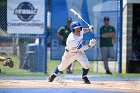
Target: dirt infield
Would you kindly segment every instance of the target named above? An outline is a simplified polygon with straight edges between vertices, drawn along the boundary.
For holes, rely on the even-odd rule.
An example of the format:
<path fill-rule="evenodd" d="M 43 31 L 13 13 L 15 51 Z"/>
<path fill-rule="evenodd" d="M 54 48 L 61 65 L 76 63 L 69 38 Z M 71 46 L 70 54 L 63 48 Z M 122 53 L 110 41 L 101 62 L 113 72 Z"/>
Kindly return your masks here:
<path fill-rule="evenodd" d="M 140 81 L 96 81 L 98 80 L 94 81 L 91 81 L 92 84 L 84 84 L 83 81 L 81 81 L 75 80 L 77 81 L 71 80 L 57 80 L 51 83 L 52 82 L 47 82 L 47 80 L 14 80 L 0 79 L 0 88 L 79 88 L 86 89 L 101 90 L 105 90 L 114 91 L 125 92 L 140 93 Z"/>

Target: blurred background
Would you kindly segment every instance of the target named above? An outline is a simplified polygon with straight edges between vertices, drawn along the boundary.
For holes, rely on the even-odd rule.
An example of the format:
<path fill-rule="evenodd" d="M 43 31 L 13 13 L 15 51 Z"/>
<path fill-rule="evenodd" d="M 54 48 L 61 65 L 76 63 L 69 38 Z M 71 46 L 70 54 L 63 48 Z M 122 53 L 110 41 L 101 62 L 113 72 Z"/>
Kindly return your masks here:
<path fill-rule="evenodd" d="M 94 31 L 84 34 L 84 40 L 83 44 L 87 44 L 94 34 L 97 41 L 96 46 L 86 51 L 85 51 L 91 65 L 91 68 L 89 74 L 103 74 L 105 73 L 99 46 L 100 46 L 100 28 L 103 24 L 103 20 L 104 16 L 108 16 L 110 19 L 110 24 L 115 27 L 116 33 L 116 42 L 114 46 L 115 51 L 116 59 L 109 59 L 109 66 L 113 74 L 124 73 L 122 74 L 135 73 L 140 73 L 140 60 L 139 56 L 140 52 L 139 47 L 140 49 L 140 41 L 139 37 L 140 33 L 139 15 L 140 7 L 140 0 L 123 0 L 123 4 L 118 0 L 74 0 L 76 1 L 70 0 L 0 0 L 0 56 L 9 57 L 13 59 L 14 63 L 14 67 L 12 68 L 4 67 L 1 62 L 0 66 L 1 72 L 1 77 L 6 75 L 11 76 L 42 76 L 46 75 L 51 74 L 56 66 L 61 62 L 61 58 L 63 54 L 63 50 L 64 48 L 62 44 L 62 40 L 57 36 L 57 32 L 61 27 L 66 25 L 67 19 L 70 18 L 74 21 L 79 21 L 84 28 L 88 27 L 84 22 L 80 20 L 68 10 L 72 8 L 78 12 L 83 18 L 85 20 L 90 24 L 94 26 Z M 73 74 L 81 74 L 81 67 L 79 63 L 75 61 L 73 68 Z"/>

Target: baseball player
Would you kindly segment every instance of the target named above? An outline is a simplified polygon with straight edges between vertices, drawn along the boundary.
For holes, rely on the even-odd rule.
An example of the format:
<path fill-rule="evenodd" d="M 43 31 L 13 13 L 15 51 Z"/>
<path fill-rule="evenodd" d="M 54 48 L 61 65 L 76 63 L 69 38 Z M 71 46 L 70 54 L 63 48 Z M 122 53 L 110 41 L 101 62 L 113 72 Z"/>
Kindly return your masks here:
<path fill-rule="evenodd" d="M 90 67 L 89 62 L 86 55 L 85 56 L 84 50 L 86 50 L 90 48 L 96 44 L 96 40 L 94 38 L 89 41 L 89 44 L 85 45 L 82 45 L 83 38 L 83 34 L 87 32 L 89 32 L 93 30 L 93 27 L 91 26 L 88 28 L 82 28 L 81 24 L 77 21 L 75 21 L 71 23 L 70 28 L 72 32 L 69 35 L 67 39 L 66 44 L 65 51 L 62 57 L 62 61 L 60 65 L 57 66 L 53 74 L 49 77 L 48 82 L 52 82 L 55 78 L 59 72 L 64 70 L 75 60 L 79 61 L 83 68 L 82 67 L 83 74 L 82 72 L 82 77 L 83 81 L 87 84 L 90 84 L 90 80 L 89 82 L 87 75 Z"/>
<path fill-rule="evenodd" d="M 112 74 L 109 69 L 108 62 L 108 58 L 112 58 L 115 59 L 116 55 L 115 57 L 115 53 L 114 46 L 113 48 L 115 41 L 116 43 L 116 35 L 115 28 L 109 24 L 110 20 L 111 19 L 107 16 L 105 16 L 104 19 L 104 24 L 100 29 L 100 47 L 102 58 L 104 65 L 105 71 L 106 69 L 106 74 Z"/>
<path fill-rule="evenodd" d="M 11 58 L 7 58 L 0 56 L 0 62 L 3 62 L 3 66 L 10 66 L 8 67 L 13 68 L 14 64 Z M 1 73 L 1 68 L 0 71 Z"/>

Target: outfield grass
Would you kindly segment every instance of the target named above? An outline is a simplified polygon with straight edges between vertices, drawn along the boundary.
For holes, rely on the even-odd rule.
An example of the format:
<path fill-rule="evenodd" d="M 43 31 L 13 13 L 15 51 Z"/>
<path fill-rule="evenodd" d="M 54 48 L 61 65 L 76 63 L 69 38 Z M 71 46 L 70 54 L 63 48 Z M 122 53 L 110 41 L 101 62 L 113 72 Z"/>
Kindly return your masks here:
<path fill-rule="evenodd" d="M 44 77 L 48 76 L 52 73 L 53 73 L 54 70 L 56 66 L 58 66 L 60 63 L 60 61 L 56 60 L 52 60 L 48 59 L 47 68 L 48 75 L 47 73 L 47 75 L 42 73 L 34 73 L 23 69 L 19 69 L 19 57 L 17 56 L 12 56 L 14 55 L 11 56 L 1 55 L 7 57 L 11 57 L 13 59 L 14 63 L 14 67 L 12 68 L 2 66 L 2 62 L 0 65 L 0 69 L 1 67 L 2 73 L 1 72 L 0 76 L 27 76 L 40 77 Z M 117 74 L 109 75 L 105 75 L 101 73 L 95 73 L 94 70 L 94 63 L 92 62 L 90 62 L 90 66 L 91 66 L 89 71 L 89 75 L 96 75 L 92 77 L 105 78 L 105 77 L 108 78 L 108 77 L 115 78 L 113 77 L 118 78 L 140 78 L 140 74 Z M 74 65 L 74 69 L 73 67 L 74 71 L 73 71 L 74 73 L 72 74 L 78 75 L 76 74 L 81 75 L 82 73 L 82 68 L 80 64 L 78 63 L 80 62 L 75 62 Z M 64 72 L 65 74 L 65 71 Z"/>

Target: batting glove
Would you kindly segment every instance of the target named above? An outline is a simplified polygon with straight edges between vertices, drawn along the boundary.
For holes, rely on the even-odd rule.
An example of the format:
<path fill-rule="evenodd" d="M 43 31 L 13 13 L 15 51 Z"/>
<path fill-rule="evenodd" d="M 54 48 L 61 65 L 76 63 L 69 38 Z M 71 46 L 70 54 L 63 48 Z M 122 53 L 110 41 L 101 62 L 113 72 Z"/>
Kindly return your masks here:
<path fill-rule="evenodd" d="M 96 40 L 94 39 L 92 39 L 90 40 L 88 45 L 91 47 L 92 47 L 96 44 Z"/>
<path fill-rule="evenodd" d="M 89 27 L 90 32 L 91 31 L 95 30 L 94 29 L 92 25 L 90 26 Z"/>

